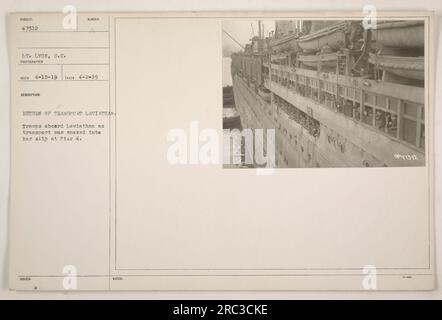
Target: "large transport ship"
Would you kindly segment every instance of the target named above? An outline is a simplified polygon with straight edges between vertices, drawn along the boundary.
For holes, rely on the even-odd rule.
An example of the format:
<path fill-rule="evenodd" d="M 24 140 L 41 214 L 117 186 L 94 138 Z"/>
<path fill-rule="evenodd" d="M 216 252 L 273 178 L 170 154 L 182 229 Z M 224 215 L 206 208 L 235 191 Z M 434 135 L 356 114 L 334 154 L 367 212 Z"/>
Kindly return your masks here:
<path fill-rule="evenodd" d="M 394 166 L 425 166 L 425 116 L 424 21 L 379 21 L 375 30 L 364 29 L 361 21 L 305 21 L 276 21 L 273 36 L 263 37 L 260 26 L 258 36 L 253 37 L 243 50 L 232 54 L 231 68 L 235 105 L 239 114 L 242 128 L 261 129 L 276 129 L 275 161 L 277 167 L 371 167 Z"/>

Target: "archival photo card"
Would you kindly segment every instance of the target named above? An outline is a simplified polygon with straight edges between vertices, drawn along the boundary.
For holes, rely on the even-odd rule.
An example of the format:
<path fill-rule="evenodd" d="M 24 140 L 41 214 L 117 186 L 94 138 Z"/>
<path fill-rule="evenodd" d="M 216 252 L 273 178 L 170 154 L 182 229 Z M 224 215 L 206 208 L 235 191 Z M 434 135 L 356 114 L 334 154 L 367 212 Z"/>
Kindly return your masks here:
<path fill-rule="evenodd" d="M 149 290 L 228 291 L 321 290 L 432 290 L 435 282 L 434 233 L 434 95 L 433 16 L 431 12 L 314 12 L 132 12 L 66 12 L 19 12 L 8 15 L 8 31 L 11 78 L 11 172 L 10 176 L 9 285 L 14 290 L 44 291 L 100 290 L 131 291 Z"/>

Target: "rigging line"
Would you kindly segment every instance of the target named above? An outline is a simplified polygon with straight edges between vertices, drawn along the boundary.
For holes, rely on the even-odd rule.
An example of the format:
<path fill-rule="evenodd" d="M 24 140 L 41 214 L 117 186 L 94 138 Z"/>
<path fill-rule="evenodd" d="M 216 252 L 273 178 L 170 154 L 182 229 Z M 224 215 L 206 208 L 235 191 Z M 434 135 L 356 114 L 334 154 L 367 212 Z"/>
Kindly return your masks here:
<path fill-rule="evenodd" d="M 244 49 L 244 46 L 240 44 L 237 40 L 226 31 L 223 29 L 222 31 L 228 36 L 237 44 L 243 49 Z"/>

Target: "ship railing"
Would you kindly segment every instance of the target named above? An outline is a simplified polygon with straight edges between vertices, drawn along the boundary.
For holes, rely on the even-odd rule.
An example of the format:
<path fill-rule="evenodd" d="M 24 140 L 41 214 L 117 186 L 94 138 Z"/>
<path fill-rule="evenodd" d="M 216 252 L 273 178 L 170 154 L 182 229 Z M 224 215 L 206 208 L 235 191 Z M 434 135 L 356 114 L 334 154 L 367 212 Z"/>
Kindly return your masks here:
<path fill-rule="evenodd" d="M 329 74 L 324 78 L 316 72 L 312 72 L 307 76 L 298 70 L 294 81 L 279 76 L 271 77 L 274 83 L 294 92 L 336 112 L 352 119 L 374 130 L 378 131 L 419 150 L 425 149 L 425 109 L 423 101 L 423 88 L 387 83 L 378 83 L 374 81 L 354 78 L 339 82 L 338 76 Z M 391 95 L 386 92 L 385 88 L 378 89 L 382 86 L 390 88 Z M 272 84 L 266 87 L 271 88 Z M 365 85 L 364 81 L 370 85 Z"/>

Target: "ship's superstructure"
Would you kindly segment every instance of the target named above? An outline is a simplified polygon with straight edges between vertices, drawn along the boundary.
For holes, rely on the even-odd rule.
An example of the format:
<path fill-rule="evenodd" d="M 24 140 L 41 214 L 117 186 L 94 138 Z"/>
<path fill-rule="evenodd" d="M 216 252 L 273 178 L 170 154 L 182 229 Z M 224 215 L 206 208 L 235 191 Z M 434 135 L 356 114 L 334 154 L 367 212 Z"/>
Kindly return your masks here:
<path fill-rule="evenodd" d="M 236 108 L 239 112 L 243 129 L 276 129 L 276 167 L 347 167 L 418 166 L 425 165 L 424 25 L 422 21 L 411 21 L 378 22 L 378 29 L 365 31 L 361 21 L 347 21 L 276 21 L 275 33 L 266 38 L 259 36 L 253 37 L 241 52 L 232 54 L 231 70 Z"/>

